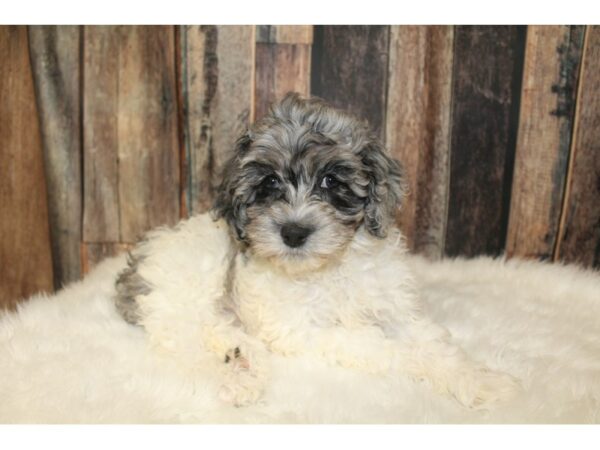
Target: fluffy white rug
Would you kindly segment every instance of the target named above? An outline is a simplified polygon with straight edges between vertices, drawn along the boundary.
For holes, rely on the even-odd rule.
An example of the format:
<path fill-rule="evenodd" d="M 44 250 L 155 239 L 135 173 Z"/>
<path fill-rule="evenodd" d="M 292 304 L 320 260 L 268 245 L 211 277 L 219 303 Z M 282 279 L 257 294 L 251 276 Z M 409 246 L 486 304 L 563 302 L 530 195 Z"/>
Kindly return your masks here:
<path fill-rule="evenodd" d="M 473 357 L 522 379 L 524 390 L 516 399 L 491 411 L 468 411 L 452 400 L 432 393 L 428 387 L 403 378 L 373 376 L 304 359 L 273 356 L 272 380 L 261 404 L 239 409 L 223 403 L 217 396 L 219 381 L 209 370 L 199 370 L 192 379 L 186 379 L 169 363 L 148 350 L 143 330 L 125 323 L 115 311 L 111 299 L 115 274 L 124 264 L 124 258 L 108 259 L 83 280 L 50 297 L 35 297 L 21 305 L 17 314 L 6 314 L 0 320 L 0 422 L 70 423 L 177 422 L 292 422 L 328 423 L 488 422 L 573 422 L 577 423 L 600 422 L 600 273 L 569 267 L 529 262 L 483 259 L 430 262 L 413 256 L 410 260 L 419 279 L 430 313 L 451 331 L 456 341 Z"/>

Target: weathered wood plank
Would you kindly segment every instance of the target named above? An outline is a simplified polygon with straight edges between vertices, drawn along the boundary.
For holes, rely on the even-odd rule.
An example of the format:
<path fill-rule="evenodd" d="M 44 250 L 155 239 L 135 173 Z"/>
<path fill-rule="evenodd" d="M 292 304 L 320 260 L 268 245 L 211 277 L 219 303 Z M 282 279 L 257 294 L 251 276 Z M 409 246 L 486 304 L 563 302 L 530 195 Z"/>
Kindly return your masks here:
<path fill-rule="evenodd" d="M 405 235 L 411 250 L 433 257 L 440 257 L 443 252 L 447 211 L 448 163 L 450 144 L 450 115 L 451 95 L 453 26 L 392 26 L 390 32 L 390 46 L 389 81 L 386 120 L 386 143 L 394 157 L 400 160 L 405 170 L 409 188 L 409 192 L 403 203 L 399 218 L 399 224 Z"/>
<path fill-rule="evenodd" d="M 164 26 L 93 27 L 84 28 L 84 183 L 85 187 L 84 210 L 84 241 L 89 242 L 135 242 L 147 229 L 163 224 L 175 224 L 179 219 L 179 157 L 177 123 L 177 97 L 176 93 L 174 27 Z"/>
<path fill-rule="evenodd" d="M 86 274 L 104 259 L 124 253 L 134 247 L 134 244 L 122 243 L 82 243 L 81 248 L 82 274 Z"/>
<path fill-rule="evenodd" d="M 372 127 L 383 137 L 385 133 L 385 106 L 388 64 L 389 26 L 314 26 L 314 42 L 312 52 L 312 72 L 311 87 L 312 93 L 330 102 L 335 106 L 349 111 L 361 118 L 369 121 Z"/>
<path fill-rule="evenodd" d="M 0 26 L 0 133 L 0 308 L 14 307 L 17 301 L 40 291 L 53 291 L 52 260 L 48 219 L 47 196 L 43 164 L 42 148 L 28 48 L 27 30 L 25 26 Z"/>
<path fill-rule="evenodd" d="M 231 153 L 235 141 L 253 119 L 254 101 L 255 26 L 182 26 L 181 30 L 181 56 L 180 83 L 183 100 L 184 136 L 186 160 L 185 210 L 191 214 L 205 211 L 211 206 L 214 191 L 219 183 L 223 165 Z"/>
<path fill-rule="evenodd" d="M 505 244 L 518 118 L 518 100 L 520 93 L 525 36 L 525 27 L 515 26 L 457 26 L 454 35 L 453 96 L 448 220 L 446 229 L 445 252 L 452 256 L 458 255 L 497 254 L 502 252 Z"/>
<path fill-rule="evenodd" d="M 563 261 L 579 263 L 588 266 L 600 267 L 600 26 L 589 26 L 586 30 L 580 85 L 578 90 L 574 136 L 569 167 L 569 174 L 560 230 L 560 238 L 556 251 L 555 258 Z"/>
<path fill-rule="evenodd" d="M 80 254 L 82 206 L 80 96 L 80 85 L 81 26 L 29 26 L 29 46 L 36 91 L 36 96 L 43 144 L 44 164 L 48 193 L 48 203 L 53 261 L 54 285 L 58 287 L 80 278 L 81 273 Z"/>
<path fill-rule="evenodd" d="M 135 242 L 148 229 L 164 224 L 173 225 L 180 219 L 179 198 L 180 186 L 175 59 L 174 26 L 127 26 L 120 30 L 118 117 L 120 242 Z"/>
<path fill-rule="evenodd" d="M 269 43 L 292 44 L 312 44 L 313 40 L 313 25 L 262 25 L 257 26 L 256 37 L 257 43 Z"/>
<path fill-rule="evenodd" d="M 530 26 L 527 33 L 519 128 L 516 153 L 506 248 L 507 255 L 551 259 L 556 243 L 571 140 L 576 88 L 583 40 L 584 26 Z"/>
<path fill-rule="evenodd" d="M 119 241 L 120 237 L 119 215 L 118 170 L 118 106 L 119 36 L 118 27 L 110 26 L 86 26 L 83 33 L 84 56 L 83 61 L 84 82 L 83 93 L 83 180 L 84 187 L 83 216 L 83 240 L 92 242 L 97 241 Z"/>
<path fill-rule="evenodd" d="M 255 117 L 258 119 L 264 116 L 272 103 L 280 99 L 288 92 L 296 92 L 308 96 L 310 92 L 310 73 L 311 51 L 310 45 L 300 44 L 280 44 L 258 43 L 256 47 L 256 87 Z"/>

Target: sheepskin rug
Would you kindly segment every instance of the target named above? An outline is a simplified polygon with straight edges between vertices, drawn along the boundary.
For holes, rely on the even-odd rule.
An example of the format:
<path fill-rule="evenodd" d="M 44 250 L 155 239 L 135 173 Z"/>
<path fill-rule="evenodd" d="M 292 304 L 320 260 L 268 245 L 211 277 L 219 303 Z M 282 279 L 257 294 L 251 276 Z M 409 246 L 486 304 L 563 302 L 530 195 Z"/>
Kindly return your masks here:
<path fill-rule="evenodd" d="M 123 256 L 104 261 L 82 281 L 69 286 L 52 296 L 36 296 L 21 304 L 17 313 L 4 314 L 0 319 L 0 423 L 215 423 L 501 423 L 561 422 L 580 423 L 600 423 L 600 274 L 572 267 L 513 260 L 474 259 L 433 262 L 417 257 L 410 257 L 430 313 L 451 331 L 456 342 L 475 358 L 493 367 L 510 373 L 522 380 L 523 391 L 509 402 L 487 411 L 468 411 L 453 400 L 431 392 L 426 385 L 396 376 L 375 376 L 306 359 L 272 356 L 272 378 L 261 404 L 236 409 L 218 398 L 219 378 L 208 369 L 199 369 L 193 376 L 184 377 L 170 361 L 150 352 L 143 329 L 126 324 L 115 311 L 111 298 L 116 273 L 125 265 Z"/>

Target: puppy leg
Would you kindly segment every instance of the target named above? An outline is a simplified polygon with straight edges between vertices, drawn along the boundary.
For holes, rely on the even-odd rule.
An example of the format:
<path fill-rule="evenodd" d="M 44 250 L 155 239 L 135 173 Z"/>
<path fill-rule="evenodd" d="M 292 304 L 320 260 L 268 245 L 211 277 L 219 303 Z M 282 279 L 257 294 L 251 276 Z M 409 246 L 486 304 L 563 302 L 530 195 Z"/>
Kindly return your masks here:
<path fill-rule="evenodd" d="M 386 338 L 379 327 L 368 327 L 352 330 L 336 327 L 316 330 L 310 337 L 298 336 L 294 339 L 289 336 L 272 344 L 272 349 L 285 354 L 300 353 L 309 353 L 324 359 L 331 363 L 375 373 L 383 374 L 393 372 L 405 374 L 414 379 L 427 382 L 438 392 L 455 397 L 460 403 L 469 408 L 484 409 L 492 403 L 505 400 L 515 393 L 519 386 L 516 380 L 510 375 L 492 371 L 484 366 L 470 360 L 461 349 L 449 342 L 449 335 L 443 328 L 424 320 L 410 325 L 410 338 L 399 340 Z"/>
<path fill-rule="evenodd" d="M 245 342 L 228 352 L 225 358 L 225 367 L 223 371 L 223 382 L 220 389 L 219 394 L 223 400 L 236 406 L 245 406 L 256 403 L 263 394 L 267 379 L 266 362 L 262 351 L 257 351 L 255 347 L 248 346 Z"/>
<path fill-rule="evenodd" d="M 267 365 L 266 350 L 263 344 L 245 333 L 238 327 L 232 325 L 228 326 L 221 324 L 219 326 L 207 327 L 203 330 L 203 345 L 210 351 L 217 355 L 222 362 L 221 373 L 223 380 L 219 393 L 223 400 L 236 406 L 243 406 L 256 403 L 262 395 L 267 379 Z"/>
<path fill-rule="evenodd" d="M 405 373 L 414 378 L 426 381 L 438 392 L 451 395 L 466 407 L 476 409 L 486 409 L 493 403 L 505 401 L 514 395 L 520 388 L 518 381 L 508 374 L 494 371 L 477 362 L 470 360 L 466 354 L 458 347 L 450 342 L 450 337 L 446 330 L 439 326 L 426 320 L 411 323 L 411 333 L 413 337 L 406 341 L 400 341 L 396 351 L 397 355 L 395 363 L 400 371 Z"/>

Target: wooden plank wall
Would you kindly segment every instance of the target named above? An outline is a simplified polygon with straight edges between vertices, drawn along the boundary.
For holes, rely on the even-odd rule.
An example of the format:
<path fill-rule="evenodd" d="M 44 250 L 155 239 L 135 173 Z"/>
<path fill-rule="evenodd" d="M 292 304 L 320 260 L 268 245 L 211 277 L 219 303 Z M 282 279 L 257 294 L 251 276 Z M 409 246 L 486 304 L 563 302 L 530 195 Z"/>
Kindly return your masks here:
<path fill-rule="evenodd" d="M 393 155 L 403 164 L 408 180 L 409 192 L 400 210 L 399 223 L 407 238 L 411 250 L 423 253 L 431 257 L 440 257 L 444 252 L 447 211 L 447 193 L 449 170 L 451 83 L 454 27 L 436 26 L 429 27 L 413 26 L 391 26 L 390 39 L 386 120 L 386 142 Z"/>
<path fill-rule="evenodd" d="M 175 29 L 169 26 L 94 26 L 83 29 L 83 180 L 83 256 L 97 254 L 87 246 L 101 246 L 103 253 L 111 254 L 141 238 L 145 231 L 159 225 L 174 225 L 180 218 L 180 178 L 175 43 Z M 83 260 L 84 268 L 91 262 Z"/>
<path fill-rule="evenodd" d="M 512 192 L 510 203 L 511 208 L 506 247 L 506 253 L 512 256 L 534 257 L 544 259 L 552 259 L 556 244 L 567 172 L 567 165 L 571 144 L 571 132 L 573 125 L 576 88 L 579 74 L 584 26 L 530 26 L 527 38 L 518 135 Z"/>
<path fill-rule="evenodd" d="M 448 204 L 452 206 L 448 211 L 445 245 L 445 253 L 451 256 L 487 254 L 496 255 L 501 253 L 504 247 L 509 209 L 508 191 L 511 187 L 516 137 L 516 129 L 522 70 L 522 57 L 525 40 L 525 28 L 516 26 L 458 26 L 455 30 L 451 119 L 452 127 L 451 132 Z"/>
<path fill-rule="evenodd" d="M 207 210 L 236 137 L 254 120 L 266 114 L 270 104 L 290 90 L 319 96 L 368 120 L 386 143 L 392 155 L 403 162 L 409 189 L 398 218 L 411 250 L 433 257 L 483 254 L 516 256 L 600 266 L 600 28 L 595 26 L 204 26 L 61 26 L 0 27 L 0 224 L 0 304 L 7 306 L 37 291 L 50 291 L 78 278 L 105 257 L 127 250 L 147 230 Z"/>
<path fill-rule="evenodd" d="M 184 26 L 179 29 L 180 35 L 180 75 L 179 84 L 183 99 L 182 107 L 183 141 L 185 166 L 183 170 L 184 183 L 183 190 L 184 208 L 187 213 L 205 212 L 210 206 L 223 164 L 230 155 L 235 141 L 253 119 L 254 99 L 254 26 Z"/>
<path fill-rule="evenodd" d="M 567 179 L 566 192 L 562 205 L 562 213 L 555 257 L 562 260 L 596 267 L 600 267 L 600 26 L 590 26 L 586 29 L 575 117 L 575 128 L 572 139 L 569 168 Z"/>
<path fill-rule="evenodd" d="M 39 291 L 51 291 L 53 287 L 53 275 L 46 186 L 44 170 L 42 142 L 37 116 L 32 74 L 28 52 L 28 41 L 27 28 L 23 26 L 1 26 L 0 32 L 0 117 L 0 306 L 13 307 L 17 300 Z"/>

